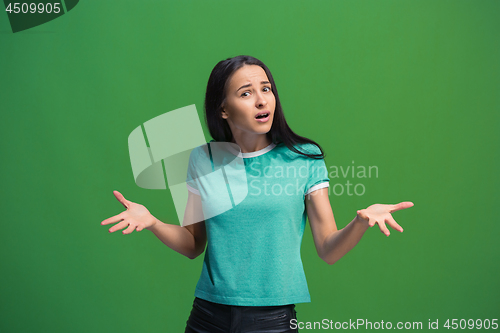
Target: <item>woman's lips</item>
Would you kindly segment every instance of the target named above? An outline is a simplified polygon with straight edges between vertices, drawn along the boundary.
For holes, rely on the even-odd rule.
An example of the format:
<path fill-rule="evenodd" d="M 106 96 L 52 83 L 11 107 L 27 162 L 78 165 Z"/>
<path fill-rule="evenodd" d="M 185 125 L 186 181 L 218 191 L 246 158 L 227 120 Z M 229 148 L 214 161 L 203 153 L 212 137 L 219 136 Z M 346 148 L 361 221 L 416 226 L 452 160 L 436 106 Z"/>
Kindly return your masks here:
<path fill-rule="evenodd" d="M 262 118 L 255 118 L 256 121 L 261 122 L 263 123 L 268 121 L 270 118 L 270 113 L 268 113 L 268 115 L 266 117 Z"/>

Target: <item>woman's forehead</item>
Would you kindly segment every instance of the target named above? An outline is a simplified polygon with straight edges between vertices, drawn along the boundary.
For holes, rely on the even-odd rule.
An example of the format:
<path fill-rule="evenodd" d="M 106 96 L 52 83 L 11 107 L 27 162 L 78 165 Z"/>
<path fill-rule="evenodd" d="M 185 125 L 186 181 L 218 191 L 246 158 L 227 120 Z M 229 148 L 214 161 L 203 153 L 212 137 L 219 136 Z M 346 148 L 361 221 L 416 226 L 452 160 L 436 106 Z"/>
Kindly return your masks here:
<path fill-rule="evenodd" d="M 255 81 L 261 82 L 262 81 L 269 81 L 266 73 L 263 68 L 257 65 L 245 65 L 236 71 L 235 71 L 230 79 L 229 86 L 232 87 L 243 84 L 248 83 Z"/>

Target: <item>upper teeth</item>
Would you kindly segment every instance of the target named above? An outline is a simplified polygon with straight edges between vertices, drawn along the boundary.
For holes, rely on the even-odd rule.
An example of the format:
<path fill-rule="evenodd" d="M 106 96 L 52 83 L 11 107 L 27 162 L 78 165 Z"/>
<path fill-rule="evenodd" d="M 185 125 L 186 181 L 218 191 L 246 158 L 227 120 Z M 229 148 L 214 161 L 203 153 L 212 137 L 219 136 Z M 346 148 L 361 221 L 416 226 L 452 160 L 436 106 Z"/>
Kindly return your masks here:
<path fill-rule="evenodd" d="M 259 117 L 267 116 L 267 113 L 263 114 L 261 114 L 256 117 Z"/>

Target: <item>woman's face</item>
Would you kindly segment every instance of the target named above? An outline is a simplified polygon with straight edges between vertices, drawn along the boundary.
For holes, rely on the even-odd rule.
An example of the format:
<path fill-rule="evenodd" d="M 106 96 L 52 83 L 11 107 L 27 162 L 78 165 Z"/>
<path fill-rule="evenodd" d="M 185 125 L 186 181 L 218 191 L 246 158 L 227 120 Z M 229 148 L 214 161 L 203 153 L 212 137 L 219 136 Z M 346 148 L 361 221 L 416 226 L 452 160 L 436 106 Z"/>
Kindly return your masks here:
<path fill-rule="evenodd" d="M 222 117 L 227 120 L 233 134 L 233 137 L 248 134 L 264 134 L 270 131 L 272 125 L 276 102 L 275 97 L 271 89 L 271 85 L 267 76 L 263 68 L 257 65 L 245 65 L 234 72 L 228 83 L 225 100 L 223 107 Z M 260 114 L 268 114 L 262 120 Z"/>

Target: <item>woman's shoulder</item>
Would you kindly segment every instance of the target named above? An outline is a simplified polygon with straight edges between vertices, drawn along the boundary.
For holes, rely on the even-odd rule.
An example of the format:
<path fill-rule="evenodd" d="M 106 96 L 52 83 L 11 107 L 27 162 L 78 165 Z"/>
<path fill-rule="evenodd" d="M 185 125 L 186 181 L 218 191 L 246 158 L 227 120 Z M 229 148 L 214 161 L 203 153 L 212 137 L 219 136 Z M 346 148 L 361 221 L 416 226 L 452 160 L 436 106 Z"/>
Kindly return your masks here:
<path fill-rule="evenodd" d="M 231 157 L 238 156 L 239 148 L 235 143 L 220 141 L 216 141 L 212 139 L 208 142 L 191 149 L 190 156 L 191 159 L 197 158 L 204 159 L 212 159 L 213 155 L 217 156 L 217 160 L 223 160 L 225 156 Z"/>
<path fill-rule="evenodd" d="M 309 154 L 320 154 L 322 153 L 320 149 L 317 145 L 310 143 L 302 143 L 298 145 L 301 151 L 302 151 Z"/>
<path fill-rule="evenodd" d="M 320 148 L 316 145 L 311 143 L 298 143 L 293 145 L 294 148 L 306 154 L 311 154 L 315 155 L 317 154 L 321 154 L 321 152 Z M 296 152 L 288 147 L 282 142 L 281 142 L 277 144 L 276 148 L 282 153 L 292 158 L 305 157 L 307 156 L 305 156 L 297 152 Z"/>
<path fill-rule="evenodd" d="M 208 144 L 206 143 L 204 143 L 192 149 L 191 148 L 190 154 L 189 156 L 191 160 L 196 160 L 205 159 L 209 157 Z"/>

